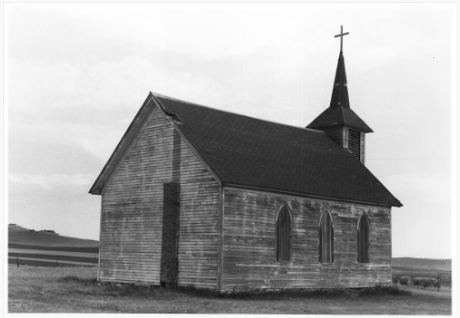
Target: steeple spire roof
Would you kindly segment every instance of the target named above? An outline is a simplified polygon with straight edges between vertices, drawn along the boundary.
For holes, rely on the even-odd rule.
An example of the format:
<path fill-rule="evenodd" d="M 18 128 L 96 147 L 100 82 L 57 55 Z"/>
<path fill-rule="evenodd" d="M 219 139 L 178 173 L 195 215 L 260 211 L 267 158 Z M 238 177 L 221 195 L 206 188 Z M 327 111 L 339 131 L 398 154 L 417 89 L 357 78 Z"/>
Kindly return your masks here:
<path fill-rule="evenodd" d="M 350 109 L 349 99 L 348 92 L 346 75 L 344 58 L 342 50 L 340 51 L 337 68 L 334 83 L 331 101 L 330 104 L 330 108 L 336 108 L 342 106 L 345 108 Z"/>
<path fill-rule="evenodd" d="M 339 55 L 333 89 L 329 107 L 307 126 L 307 128 L 315 129 L 319 129 L 337 126 L 346 126 L 366 133 L 374 131 L 350 108 L 349 98 L 343 51 L 343 36 L 350 33 L 343 33 L 343 28 L 341 28 L 341 33 L 334 37 L 341 37 L 341 49 Z"/>

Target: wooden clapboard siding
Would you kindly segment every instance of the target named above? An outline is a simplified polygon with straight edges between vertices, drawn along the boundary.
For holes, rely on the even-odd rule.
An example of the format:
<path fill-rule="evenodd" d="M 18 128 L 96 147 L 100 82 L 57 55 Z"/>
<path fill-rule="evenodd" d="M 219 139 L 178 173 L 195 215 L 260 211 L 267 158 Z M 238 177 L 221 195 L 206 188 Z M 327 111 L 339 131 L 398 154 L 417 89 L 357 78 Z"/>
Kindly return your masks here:
<path fill-rule="evenodd" d="M 307 288 L 360 287 L 380 282 L 385 283 L 391 282 L 390 208 L 362 204 L 346 203 L 295 196 L 290 196 L 230 187 L 224 187 L 223 284 L 222 289 L 231 290 L 261 288 Z M 276 262 L 276 214 L 285 202 L 288 205 L 292 214 L 292 243 L 291 262 Z M 330 210 L 334 224 L 334 263 L 318 263 L 319 241 L 319 222 L 321 214 Z M 370 263 L 366 264 L 358 263 L 357 236 L 357 222 L 364 212 L 368 215 L 371 226 L 369 255 Z"/>
<path fill-rule="evenodd" d="M 190 285 L 207 288 L 217 288 L 217 240 L 219 185 L 182 138 L 174 130 L 173 126 L 160 109 L 156 109 L 150 117 L 104 191 L 102 197 L 100 270 L 99 274 L 100 280 L 104 281 L 160 283 L 163 219 L 163 183 L 178 182 L 180 186 L 179 236 L 177 249 L 178 265 L 178 285 Z"/>
<path fill-rule="evenodd" d="M 217 288 L 218 230 L 219 185 L 214 178 L 191 150 L 188 146 L 185 140 L 181 139 L 182 155 L 180 164 L 181 200 L 179 226 L 179 243 L 178 250 L 179 261 L 178 286 L 193 286 L 203 288 Z"/>

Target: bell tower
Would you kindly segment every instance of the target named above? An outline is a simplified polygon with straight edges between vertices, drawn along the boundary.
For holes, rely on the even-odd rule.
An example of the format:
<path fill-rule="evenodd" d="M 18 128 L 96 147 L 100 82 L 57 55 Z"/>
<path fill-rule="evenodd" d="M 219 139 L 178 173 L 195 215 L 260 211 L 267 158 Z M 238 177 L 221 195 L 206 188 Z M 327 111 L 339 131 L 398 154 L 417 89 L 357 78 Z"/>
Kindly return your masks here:
<path fill-rule="evenodd" d="M 343 28 L 341 25 L 341 33 L 334 37 L 340 37 L 341 43 L 337 67 L 331 99 L 330 106 L 308 125 L 307 128 L 321 130 L 325 132 L 344 148 L 350 151 L 363 165 L 365 161 L 365 134 L 373 132 L 371 128 L 353 111 L 350 107 L 343 51 L 343 36 L 350 34 L 348 32 L 343 34 Z"/>

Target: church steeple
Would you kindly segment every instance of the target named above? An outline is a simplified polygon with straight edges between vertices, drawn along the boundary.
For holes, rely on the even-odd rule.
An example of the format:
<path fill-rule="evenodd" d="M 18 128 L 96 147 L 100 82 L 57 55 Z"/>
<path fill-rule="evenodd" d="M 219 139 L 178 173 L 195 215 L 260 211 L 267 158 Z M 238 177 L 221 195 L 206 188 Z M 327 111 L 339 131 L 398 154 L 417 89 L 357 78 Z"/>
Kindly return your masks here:
<path fill-rule="evenodd" d="M 341 106 L 345 108 L 350 109 L 349 99 L 348 92 L 346 75 L 344 58 L 342 50 L 340 51 L 337 68 L 335 78 L 332 95 L 330 105 L 331 108 L 336 108 Z"/>
<path fill-rule="evenodd" d="M 359 160 L 364 164 L 365 142 L 365 133 L 373 132 L 371 128 L 351 109 L 349 99 L 347 82 L 343 52 L 343 37 L 349 33 L 343 33 L 343 27 L 341 27 L 341 33 L 334 37 L 341 37 L 341 45 L 337 67 L 331 99 L 329 107 L 307 126 L 307 128 L 315 129 L 324 131 L 343 147 L 347 149 Z"/>

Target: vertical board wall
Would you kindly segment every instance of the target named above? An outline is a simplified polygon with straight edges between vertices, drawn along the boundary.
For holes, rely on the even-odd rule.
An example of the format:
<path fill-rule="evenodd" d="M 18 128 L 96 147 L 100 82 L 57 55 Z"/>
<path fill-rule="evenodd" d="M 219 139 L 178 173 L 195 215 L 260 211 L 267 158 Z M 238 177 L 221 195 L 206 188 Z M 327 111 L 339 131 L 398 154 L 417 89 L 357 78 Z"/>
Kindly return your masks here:
<path fill-rule="evenodd" d="M 163 183 L 178 182 L 180 186 L 180 200 L 178 254 L 178 285 L 192 285 L 198 287 L 217 288 L 217 218 L 219 185 L 184 141 L 179 136 L 161 110 L 156 109 L 151 116 L 124 160 L 110 182 L 102 196 L 100 271 L 100 281 L 160 283 L 163 209 Z"/>

